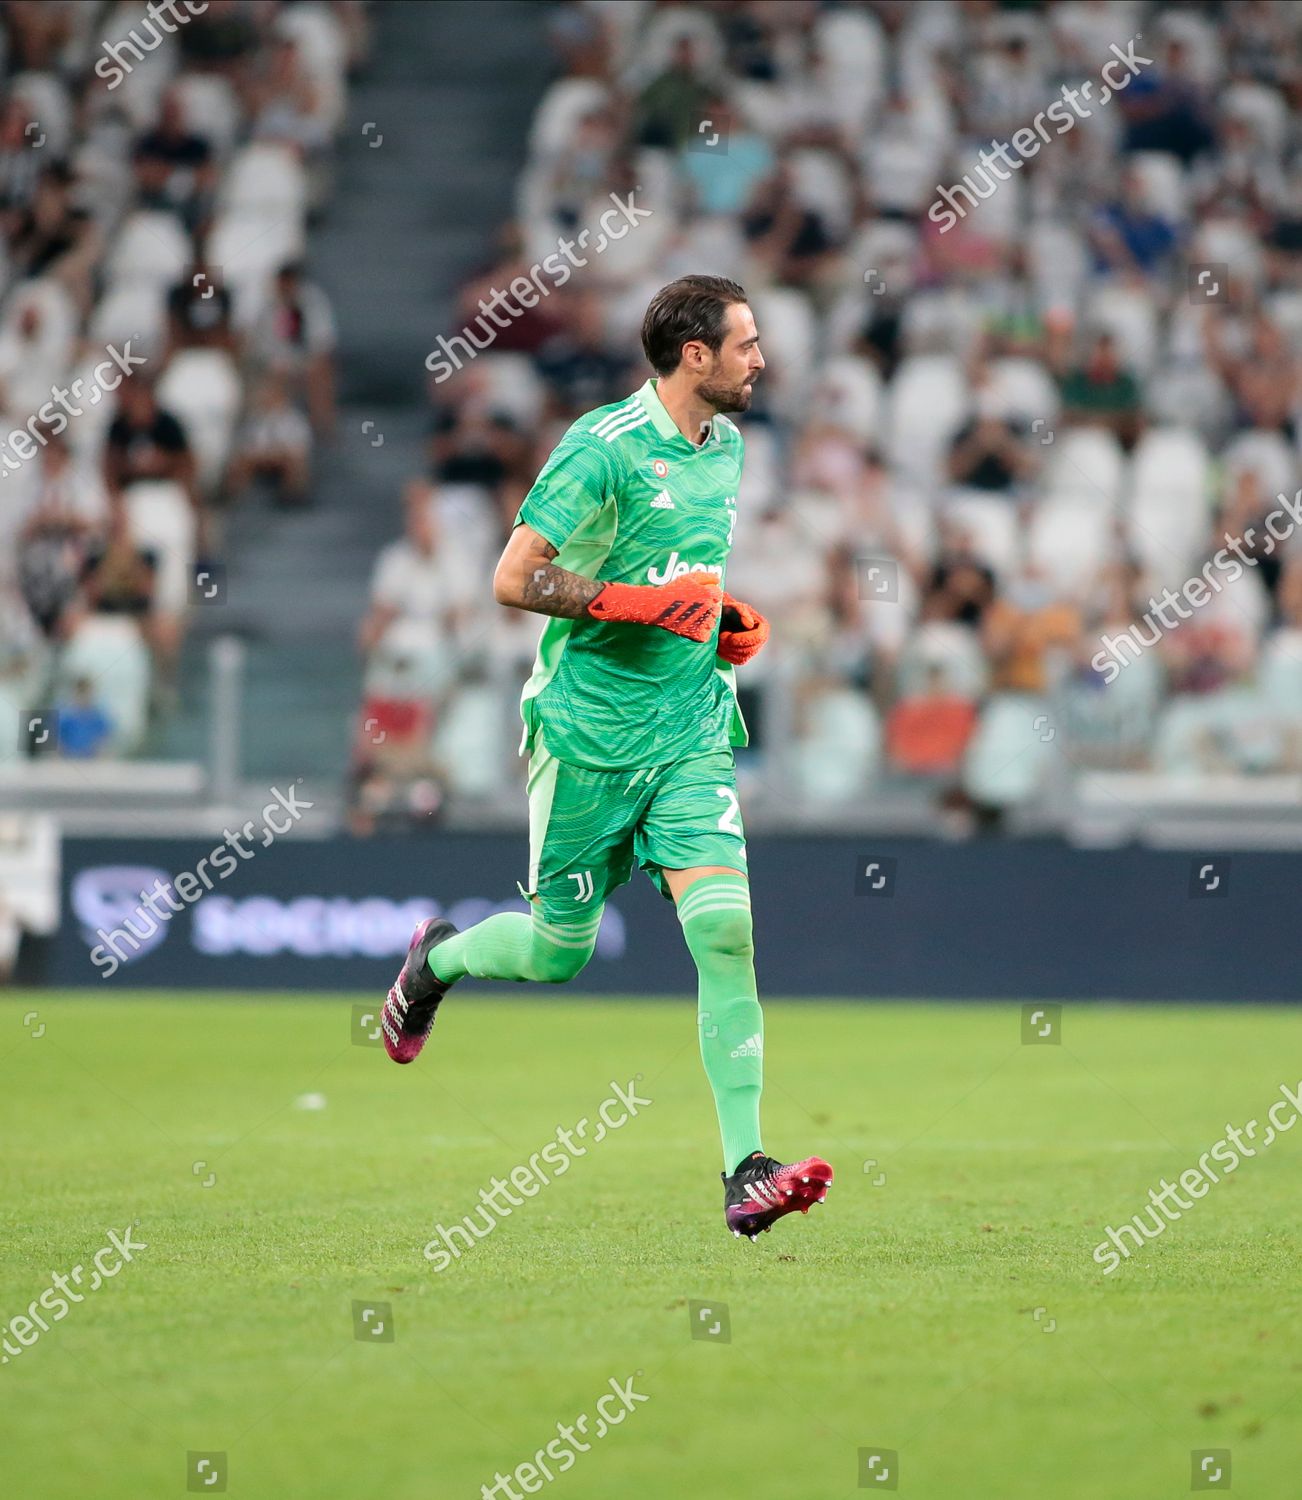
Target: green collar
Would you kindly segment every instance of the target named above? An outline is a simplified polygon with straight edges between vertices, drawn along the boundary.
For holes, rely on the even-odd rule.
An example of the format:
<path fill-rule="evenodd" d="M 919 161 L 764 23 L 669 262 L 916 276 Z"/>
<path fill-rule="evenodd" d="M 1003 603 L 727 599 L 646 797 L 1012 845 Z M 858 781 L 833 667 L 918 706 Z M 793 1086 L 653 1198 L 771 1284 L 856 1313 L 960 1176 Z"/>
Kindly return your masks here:
<path fill-rule="evenodd" d="M 678 438 L 694 451 L 701 451 L 710 441 L 720 441 L 718 420 L 711 422 L 711 435 L 703 444 L 695 444 L 683 435 L 665 407 L 657 391 L 657 377 L 649 377 L 635 394 L 648 412 L 658 433 L 666 439 Z"/>

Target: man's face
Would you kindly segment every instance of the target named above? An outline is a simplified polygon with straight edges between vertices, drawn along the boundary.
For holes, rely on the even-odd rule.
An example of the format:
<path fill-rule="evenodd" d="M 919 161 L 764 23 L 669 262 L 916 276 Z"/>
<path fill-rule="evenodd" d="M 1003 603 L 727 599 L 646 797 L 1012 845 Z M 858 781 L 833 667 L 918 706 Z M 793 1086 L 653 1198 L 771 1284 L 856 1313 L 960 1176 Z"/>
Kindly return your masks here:
<path fill-rule="evenodd" d="M 754 316 L 747 304 L 732 304 L 726 310 L 724 340 L 717 355 L 707 354 L 707 362 L 697 387 L 698 395 L 718 412 L 744 412 L 750 405 L 753 383 L 765 364 L 759 348 Z"/>

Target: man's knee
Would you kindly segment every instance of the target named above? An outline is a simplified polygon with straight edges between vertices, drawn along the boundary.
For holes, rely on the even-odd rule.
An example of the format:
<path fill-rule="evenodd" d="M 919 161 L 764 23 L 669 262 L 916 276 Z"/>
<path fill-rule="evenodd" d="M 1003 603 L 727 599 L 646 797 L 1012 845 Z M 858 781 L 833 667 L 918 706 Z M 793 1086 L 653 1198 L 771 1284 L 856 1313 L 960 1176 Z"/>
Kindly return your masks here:
<path fill-rule="evenodd" d="M 685 923 L 684 931 L 691 953 L 699 961 L 711 956 L 733 959 L 753 959 L 754 954 L 752 917 L 749 910 L 725 909 L 705 913 Z"/>
<path fill-rule="evenodd" d="M 592 957 L 595 950 L 595 941 L 591 946 L 577 947 L 562 947 L 545 939 L 536 946 L 538 976 L 543 982 L 564 983 L 576 977 Z"/>

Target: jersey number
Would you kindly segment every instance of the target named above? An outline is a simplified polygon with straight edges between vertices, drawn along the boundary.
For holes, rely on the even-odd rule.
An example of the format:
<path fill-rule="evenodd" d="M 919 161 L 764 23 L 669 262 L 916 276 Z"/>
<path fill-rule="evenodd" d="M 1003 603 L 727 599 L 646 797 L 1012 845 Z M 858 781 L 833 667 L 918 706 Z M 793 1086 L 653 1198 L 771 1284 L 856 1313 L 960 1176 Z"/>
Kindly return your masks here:
<path fill-rule="evenodd" d="M 727 799 L 729 806 L 720 818 L 717 825 L 720 830 L 743 837 L 744 833 L 738 820 L 739 814 L 739 801 L 734 791 L 726 787 L 718 787 L 717 795 Z"/>

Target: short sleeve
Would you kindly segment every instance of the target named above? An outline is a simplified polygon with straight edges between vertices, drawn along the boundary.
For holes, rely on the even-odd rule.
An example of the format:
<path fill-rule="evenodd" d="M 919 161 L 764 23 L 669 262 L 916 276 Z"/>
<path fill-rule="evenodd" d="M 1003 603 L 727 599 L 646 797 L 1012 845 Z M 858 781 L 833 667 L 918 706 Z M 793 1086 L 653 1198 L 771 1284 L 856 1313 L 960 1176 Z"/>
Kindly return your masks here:
<path fill-rule="evenodd" d="M 375 565 L 371 587 L 372 603 L 400 607 L 404 599 L 405 570 L 401 544 L 388 546 L 381 553 Z"/>
<path fill-rule="evenodd" d="M 610 444 L 588 432 L 571 429 L 551 455 L 525 499 L 514 524 L 526 523 L 559 551 L 577 528 L 615 494 L 619 479 L 618 458 Z"/>

